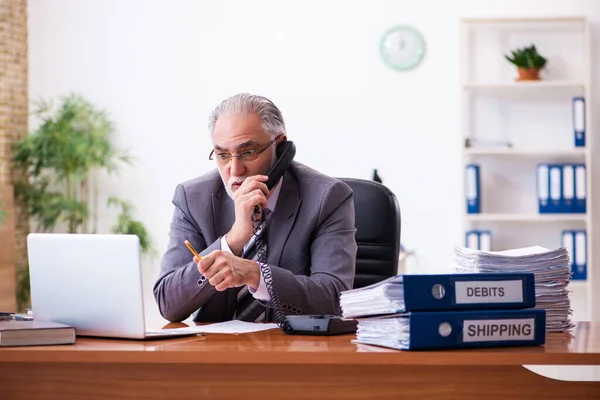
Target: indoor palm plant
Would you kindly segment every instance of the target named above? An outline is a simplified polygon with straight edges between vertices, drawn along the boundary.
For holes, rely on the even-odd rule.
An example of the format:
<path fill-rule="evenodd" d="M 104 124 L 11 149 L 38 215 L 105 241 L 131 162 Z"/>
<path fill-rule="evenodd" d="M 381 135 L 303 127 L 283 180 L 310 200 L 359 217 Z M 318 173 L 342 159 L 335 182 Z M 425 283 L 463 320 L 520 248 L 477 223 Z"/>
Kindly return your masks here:
<path fill-rule="evenodd" d="M 6 211 L 3 210 L 3 203 L 0 199 L 0 224 L 4 223 L 6 219 Z"/>
<path fill-rule="evenodd" d="M 511 51 L 511 56 L 505 55 L 506 59 L 517 67 L 519 76 L 518 80 L 522 81 L 525 80 L 540 80 L 539 72 L 546 65 L 547 59 L 540 55 L 537 51 L 536 47 L 532 44 L 530 47 L 518 48 L 515 50 Z"/>
<path fill-rule="evenodd" d="M 34 113 L 40 120 L 39 128 L 16 144 L 13 153 L 13 166 L 29 178 L 15 185 L 15 197 L 26 205 L 32 219 L 36 223 L 35 230 L 45 232 L 66 231 L 70 233 L 97 233 L 98 223 L 99 173 L 106 172 L 111 175 L 123 164 L 130 163 L 131 159 L 127 154 L 118 150 L 110 140 L 115 127 L 104 111 L 97 109 L 80 95 L 72 94 L 60 100 L 58 107 L 43 101 L 38 103 Z M 133 207 L 125 201 L 111 196 L 108 205 L 120 207 L 121 211 L 117 222 L 111 230 L 115 233 L 139 235 L 142 252 L 151 251 L 150 237 L 143 224 L 133 218 Z M 28 267 L 18 270 L 17 297 L 21 308 L 28 302 L 29 292 Z"/>

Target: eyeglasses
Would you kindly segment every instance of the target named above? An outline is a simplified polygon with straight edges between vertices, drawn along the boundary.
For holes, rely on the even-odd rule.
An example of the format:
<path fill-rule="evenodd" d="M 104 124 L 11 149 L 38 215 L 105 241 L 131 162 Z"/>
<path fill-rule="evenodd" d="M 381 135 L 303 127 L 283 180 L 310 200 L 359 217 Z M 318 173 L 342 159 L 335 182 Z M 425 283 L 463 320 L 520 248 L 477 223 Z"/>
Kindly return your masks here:
<path fill-rule="evenodd" d="M 228 163 L 233 157 L 237 158 L 241 161 L 253 161 L 257 159 L 260 154 L 266 150 L 282 136 L 282 133 L 270 141 L 263 147 L 259 149 L 251 148 L 246 149 L 238 153 L 233 153 L 223 152 L 212 150 L 209 156 L 209 160 L 215 160 L 216 158 L 217 163 L 224 165 Z M 212 156 L 215 155 L 215 158 Z"/>

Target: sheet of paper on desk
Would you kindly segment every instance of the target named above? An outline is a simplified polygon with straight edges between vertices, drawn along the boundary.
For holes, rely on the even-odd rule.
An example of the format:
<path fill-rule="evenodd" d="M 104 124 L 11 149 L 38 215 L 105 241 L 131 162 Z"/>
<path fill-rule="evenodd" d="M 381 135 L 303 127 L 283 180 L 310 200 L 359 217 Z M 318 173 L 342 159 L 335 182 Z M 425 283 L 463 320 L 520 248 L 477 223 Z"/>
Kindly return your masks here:
<path fill-rule="evenodd" d="M 239 334 L 248 333 L 278 328 L 277 324 L 273 323 L 255 323 L 236 320 L 232 320 L 229 321 L 189 327 L 169 329 L 165 329 L 179 332 L 200 333 L 212 333 L 235 334 Z"/>

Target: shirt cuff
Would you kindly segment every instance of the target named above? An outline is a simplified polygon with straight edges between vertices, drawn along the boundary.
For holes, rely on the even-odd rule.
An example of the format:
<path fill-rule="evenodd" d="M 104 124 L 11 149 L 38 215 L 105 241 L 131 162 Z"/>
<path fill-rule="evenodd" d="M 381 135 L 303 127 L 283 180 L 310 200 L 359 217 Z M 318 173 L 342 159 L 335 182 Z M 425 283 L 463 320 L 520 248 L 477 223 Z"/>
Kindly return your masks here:
<path fill-rule="evenodd" d="M 271 298 L 268 292 L 268 290 L 264 281 L 264 276 L 263 278 L 262 270 L 260 270 L 260 264 L 257 263 L 259 266 L 260 279 L 258 288 L 255 290 L 248 286 L 248 289 L 255 299 L 260 300 L 267 301 L 267 302 L 271 300 Z"/>
<path fill-rule="evenodd" d="M 226 239 L 226 235 L 223 235 L 221 239 L 221 250 L 224 251 L 228 252 L 231 254 L 233 254 L 228 244 Z"/>

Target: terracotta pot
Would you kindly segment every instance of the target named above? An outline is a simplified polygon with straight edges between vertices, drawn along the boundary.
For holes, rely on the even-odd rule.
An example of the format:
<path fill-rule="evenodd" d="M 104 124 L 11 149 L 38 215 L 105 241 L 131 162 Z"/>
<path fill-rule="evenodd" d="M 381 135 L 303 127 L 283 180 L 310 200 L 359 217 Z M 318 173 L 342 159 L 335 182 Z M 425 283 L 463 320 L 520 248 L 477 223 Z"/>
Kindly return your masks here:
<path fill-rule="evenodd" d="M 525 68 L 519 67 L 518 70 L 519 77 L 515 80 L 521 81 L 540 80 L 540 75 L 539 77 L 540 69 L 538 68 Z"/>

